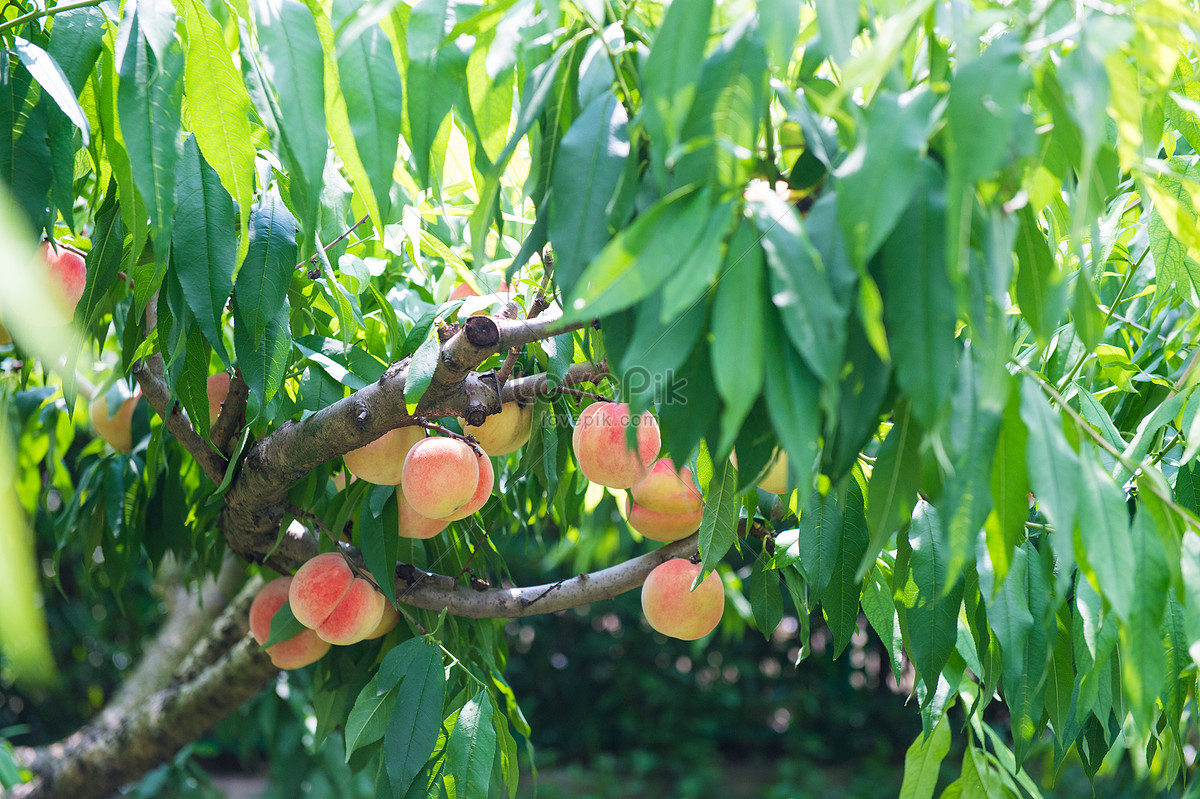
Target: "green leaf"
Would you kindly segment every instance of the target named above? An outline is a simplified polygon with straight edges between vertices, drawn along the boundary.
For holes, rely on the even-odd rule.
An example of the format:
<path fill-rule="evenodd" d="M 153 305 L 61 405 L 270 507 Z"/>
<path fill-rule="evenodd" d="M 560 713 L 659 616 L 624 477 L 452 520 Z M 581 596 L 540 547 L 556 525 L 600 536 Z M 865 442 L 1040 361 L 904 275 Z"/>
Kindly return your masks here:
<path fill-rule="evenodd" d="M 1194 385 L 1181 391 L 1175 392 L 1157 406 L 1153 412 L 1141 419 L 1133 438 L 1123 452 L 1123 457 L 1127 460 L 1139 464 L 1147 455 L 1159 430 L 1170 423 L 1180 414 L 1188 400 L 1196 390 Z M 1130 476 L 1127 468 L 1119 464 L 1113 468 L 1113 479 L 1124 482 Z"/>
<path fill-rule="evenodd" d="M 653 293 L 686 258 L 697 241 L 710 211 L 709 190 L 696 191 L 688 189 L 675 192 L 659 201 L 609 242 L 581 275 L 566 306 L 566 318 L 576 320 L 603 317 L 631 306 Z"/>
<path fill-rule="evenodd" d="M 248 340 L 261 339 L 270 322 L 285 305 L 287 290 L 297 262 L 296 221 L 276 191 L 271 190 L 250 210 L 250 242 L 247 255 L 237 275 L 234 286 L 236 328 L 246 328 Z"/>
<path fill-rule="evenodd" d="M 280 642 L 289 640 L 308 629 L 294 617 L 289 602 L 284 602 L 271 618 L 270 631 L 267 639 L 262 643 L 261 648 L 266 649 Z"/>
<path fill-rule="evenodd" d="M 1126 574 L 1134 577 L 1127 621 L 1120 626 L 1121 671 L 1125 697 L 1134 720 L 1143 734 L 1150 734 L 1157 716 L 1157 701 L 1163 696 L 1167 669 L 1167 657 L 1162 638 L 1162 625 L 1166 609 L 1169 577 L 1166 559 L 1150 514 L 1143 512 L 1136 515 L 1126 535 L 1130 542 L 1131 558 L 1122 564 Z"/>
<path fill-rule="evenodd" d="M 120 78 L 117 90 L 117 108 L 121 133 L 137 190 L 146 203 L 158 262 L 165 265 L 175 213 L 175 171 L 181 148 L 182 137 L 183 51 L 173 39 L 159 61 L 148 42 L 141 22 L 143 9 L 140 5 L 134 13 L 124 18 L 117 44 Z M 151 295 L 152 289 L 143 281 L 136 286 L 139 306 Z"/>
<path fill-rule="evenodd" d="M 938 780 L 941 763 L 950 749 L 951 739 L 948 717 L 944 714 L 938 721 L 930 735 L 919 735 L 906 751 L 902 784 L 900 790 L 899 799 L 932 799 Z"/>
<path fill-rule="evenodd" d="M 410 132 L 409 144 L 416 167 L 416 176 L 427 185 L 432 182 L 431 157 L 438 132 L 456 100 L 465 81 L 466 56 L 453 44 L 442 45 L 454 22 L 454 6 L 446 0 L 421 0 L 413 5 L 407 32 L 407 47 L 410 60 L 406 71 L 407 107 Z"/>
<path fill-rule="evenodd" d="M 496 751 L 497 737 L 493 722 L 493 702 L 485 689 L 481 689 L 459 712 L 457 722 L 451 732 L 446 745 L 446 769 L 448 778 L 452 780 L 456 799 L 487 799 L 492 766 Z"/>
<path fill-rule="evenodd" d="M 366 172 L 381 215 L 386 222 L 391 212 L 390 194 L 402 127 L 404 102 L 402 81 L 393 56 L 388 38 L 378 26 L 372 26 L 340 51 L 337 58 L 337 72 L 357 153 Z"/>
<path fill-rule="evenodd" d="M 405 401 L 409 413 L 414 413 L 431 381 L 433 374 L 436 369 L 440 352 L 440 344 L 436 334 L 430 336 L 418 347 L 411 360 L 405 383 Z"/>
<path fill-rule="evenodd" d="M 273 398 L 281 386 L 289 362 L 292 343 L 288 322 L 288 306 L 281 307 L 273 320 L 269 321 L 263 335 L 253 339 L 248 325 L 238 323 L 242 316 L 242 298 L 235 295 L 233 306 L 233 314 L 235 322 L 234 343 L 238 365 L 251 392 L 257 397 L 262 408 Z"/>
<path fill-rule="evenodd" d="M 50 41 L 46 50 L 61 69 L 74 95 L 78 95 L 83 90 L 103 48 L 106 20 L 104 12 L 99 7 L 83 7 L 59 12 L 54 15 L 54 23 L 50 33 Z"/>
<path fill-rule="evenodd" d="M 892 534 L 909 521 L 916 503 L 920 477 L 919 458 L 919 446 L 922 433 L 906 401 L 897 401 L 892 427 L 879 451 L 867 490 L 867 525 L 871 535 L 870 544 L 856 573 L 860 580 L 868 571 L 876 556 L 884 547 Z"/>
<path fill-rule="evenodd" d="M 740 500 L 736 493 L 737 481 L 737 471 L 729 461 L 725 461 L 708 485 L 699 535 L 699 551 L 702 557 L 702 569 L 695 579 L 693 588 L 701 582 L 724 556 L 735 542 Z"/>
<path fill-rule="evenodd" d="M 1073 542 L 1073 534 L 1081 494 L 1079 458 L 1069 445 L 1062 431 L 1059 415 L 1052 410 L 1033 379 L 1021 380 L 1020 416 L 1027 429 L 1026 462 L 1030 485 L 1039 509 L 1045 514 L 1056 533 L 1048 538 L 1060 562 L 1060 581 L 1068 578 L 1075 560 Z"/>
<path fill-rule="evenodd" d="M 838 223 L 845 237 L 851 262 L 861 269 L 896 226 L 920 183 L 921 155 L 935 123 L 936 96 L 926 88 L 919 87 L 902 95 L 886 92 L 878 93 L 867 107 L 857 146 L 834 171 L 839 196 Z"/>
<path fill-rule="evenodd" d="M 933 687 L 954 650 L 957 640 L 957 620 L 963 594 L 962 580 L 956 581 L 952 587 L 947 587 L 948 554 L 937 511 L 923 499 L 915 506 L 907 536 L 901 536 L 893 580 L 894 598 L 907 649 L 918 672 L 927 686 Z"/>
<path fill-rule="evenodd" d="M 770 272 L 771 297 L 790 339 L 811 370 L 822 382 L 829 383 L 837 378 L 846 337 L 845 330 L 846 311 L 835 301 L 829 277 L 796 209 L 771 192 L 747 204 L 759 229 Z"/>
<path fill-rule="evenodd" d="M 376 677 L 371 679 L 359 694 L 350 712 L 345 725 L 346 757 L 345 762 L 349 763 L 351 756 L 359 749 L 382 739 L 397 701 L 396 691 L 379 691 Z"/>
<path fill-rule="evenodd" d="M 1105 471 L 1096 458 L 1083 456 L 1080 460 L 1080 494 L 1087 499 L 1079 504 L 1079 523 L 1077 528 L 1080 545 L 1076 554 L 1081 569 L 1095 588 L 1109 601 L 1119 618 L 1128 621 L 1136 583 L 1141 583 L 1143 579 L 1131 566 L 1134 556 L 1130 535 L 1129 511 L 1122 491 Z"/>
<path fill-rule="evenodd" d="M 315 233 L 328 141 L 324 108 L 324 64 L 320 38 L 313 18 L 306 6 L 295 0 L 252 0 L 261 53 L 263 74 L 277 98 L 278 130 L 273 132 L 280 138 L 282 158 L 289 169 L 291 184 L 290 196 L 299 214 L 302 228 L 307 236 Z"/>
<path fill-rule="evenodd" d="M 760 556 L 752 564 L 748 585 L 748 596 L 756 626 L 768 641 L 782 618 L 783 610 L 778 571 L 765 568 L 766 560 Z"/>
<path fill-rule="evenodd" d="M 843 515 L 838 505 L 836 495 L 832 492 L 824 496 L 814 491 L 800 515 L 798 546 L 800 568 L 815 595 L 820 597 L 825 591 L 833 574 L 835 563 L 842 551 Z"/>
<path fill-rule="evenodd" d="M 763 387 L 765 369 L 763 328 L 761 324 L 747 324 L 747 319 L 760 320 L 764 312 L 762 251 L 749 224 L 743 223 L 738 226 L 728 248 L 725 270 L 718 283 L 710 323 L 713 339 L 711 352 L 714 381 L 724 405 L 721 421 L 721 437 L 717 452 L 728 452 Z"/>
<path fill-rule="evenodd" d="M 880 566 L 876 565 L 864 583 L 861 604 L 864 614 L 889 653 L 889 661 L 894 677 L 899 679 L 904 663 L 902 644 L 903 636 L 887 575 Z"/>
<path fill-rule="evenodd" d="M 60 109 L 80 131 L 84 147 L 88 146 L 91 134 L 90 125 L 86 116 L 76 97 L 76 91 L 53 57 L 39 46 L 20 37 L 13 37 L 13 48 L 34 79 L 41 85 L 43 90 L 51 97 Z"/>
<path fill-rule="evenodd" d="M 607 209 L 621 179 L 630 150 L 627 112 L 614 94 L 604 94 L 588 104 L 563 136 L 554 164 L 548 230 L 555 257 L 554 271 L 556 284 L 569 291 L 611 238 Z"/>
<path fill-rule="evenodd" d="M 682 313 L 700 305 L 700 299 L 710 291 L 723 261 L 722 243 L 736 221 L 733 201 L 727 201 L 713 208 L 699 240 L 663 285 L 660 321 L 664 324 L 668 324 Z"/>
<path fill-rule="evenodd" d="M 396 564 L 401 540 L 396 533 L 398 529 L 398 511 L 394 488 L 390 486 L 371 486 L 370 493 L 384 492 L 388 495 L 382 516 L 378 516 L 364 509 L 358 513 L 356 522 L 358 539 L 366 565 L 389 601 L 393 599 Z"/>
<path fill-rule="evenodd" d="M 866 522 L 863 494 L 856 479 L 851 477 L 845 495 L 841 527 L 829 581 L 819 597 L 827 624 L 833 634 L 833 657 L 839 656 L 858 629 L 857 623 L 862 589 L 861 582 L 855 579 L 855 573 L 869 544 L 869 535 Z"/>
<path fill-rule="evenodd" d="M 1027 205 L 1018 212 L 1019 225 L 1015 247 L 1018 264 L 1016 284 L 1016 298 L 1022 313 L 1040 343 L 1047 345 L 1066 307 L 1066 285 L 1065 277 L 1055 258 L 1046 236 L 1038 226 L 1037 216 Z"/>
<path fill-rule="evenodd" d="M 851 45 L 859 30 L 859 7 L 852 3 L 837 2 L 839 0 L 814 0 L 821 40 L 830 57 L 839 64 L 845 65 L 850 58 Z"/>
<path fill-rule="evenodd" d="M 772 366 L 766 370 L 765 393 L 768 415 L 784 450 L 788 455 L 788 465 L 798 491 L 800 504 L 806 502 L 812 486 L 820 449 L 821 417 L 818 400 L 820 387 L 816 378 L 787 339 L 781 322 L 776 319 L 774 326 L 765 330 L 764 361 Z"/>
<path fill-rule="evenodd" d="M 990 484 L 993 509 L 984 524 L 987 549 L 998 586 L 1006 577 L 1012 558 L 1012 551 L 1026 539 L 1025 523 L 1029 516 L 1029 481 L 1027 469 L 1027 446 L 1028 432 L 1020 416 L 1020 395 L 1017 383 L 1013 380 L 1006 405 L 993 460 Z"/>
<path fill-rule="evenodd" d="M 236 202 L 239 209 L 246 209 L 252 206 L 255 151 L 249 123 L 251 101 L 244 82 L 236 67 L 220 26 L 200 0 L 180 0 L 185 23 L 186 43 L 184 86 L 189 102 L 191 129 L 204 159 L 219 176 L 222 184 Z M 237 259 L 244 258 L 248 237 L 248 215 L 241 214 L 242 239 Z"/>
<path fill-rule="evenodd" d="M 903 212 L 895 229 L 883 243 L 880 255 L 882 274 L 880 289 L 884 297 L 884 318 L 898 382 L 910 399 L 913 414 L 925 429 L 932 429 L 947 407 L 955 381 L 954 375 L 959 345 L 955 340 L 957 320 L 955 293 L 946 269 L 944 220 L 946 205 L 942 179 L 936 166 L 927 160 L 921 160 L 914 178 L 915 190 L 913 200 Z"/>
<path fill-rule="evenodd" d="M 229 357 L 225 348 L 221 322 L 225 306 L 233 287 L 233 272 L 237 247 L 234 232 L 235 211 L 232 199 L 222 186 L 218 175 L 202 158 L 195 136 L 187 136 L 176 174 L 176 201 L 178 212 L 172 236 L 174 266 L 186 301 L 205 337 L 224 363 L 229 365 Z"/>
<path fill-rule="evenodd" d="M 117 188 L 114 180 L 109 187 L 107 197 L 97 213 L 92 235 L 91 248 L 86 259 L 86 282 L 83 294 L 76 311 L 76 317 L 84 328 L 91 327 L 98 316 L 103 302 L 109 290 L 115 283 L 122 263 L 125 234 L 120 207 L 116 202 Z"/>
<path fill-rule="evenodd" d="M 187 332 L 183 368 L 174 384 L 174 388 L 197 432 L 205 440 L 209 440 L 211 424 L 209 402 L 207 387 L 207 380 L 209 376 L 209 358 L 211 349 L 199 327 L 193 325 Z"/>
<path fill-rule="evenodd" d="M 1073 688 L 1075 680 L 1075 666 L 1073 657 L 1072 634 L 1070 627 L 1070 616 L 1065 607 L 1056 617 L 1056 633 L 1055 642 L 1047 665 L 1045 699 L 1045 707 L 1048 719 L 1058 739 L 1062 740 L 1071 717 L 1072 711 Z"/>
<path fill-rule="evenodd" d="M 661 178 L 665 178 L 665 166 L 679 142 L 684 121 L 695 96 L 702 68 L 712 12 L 712 0 L 694 0 L 694 2 L 668 5 L 641 72 L 644 124 L 652 146 L 656 151 L 653 163 Z"/>

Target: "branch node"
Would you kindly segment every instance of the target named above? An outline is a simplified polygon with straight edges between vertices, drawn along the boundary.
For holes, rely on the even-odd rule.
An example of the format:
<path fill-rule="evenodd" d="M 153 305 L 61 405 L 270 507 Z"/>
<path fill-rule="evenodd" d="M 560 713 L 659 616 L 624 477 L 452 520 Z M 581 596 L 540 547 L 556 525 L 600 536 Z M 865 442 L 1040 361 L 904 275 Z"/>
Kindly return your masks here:
<path fill-rule="evenodd" d="M 500 330 L 495 320 L 488 316 L 470 316 L 462 325 L 468 341 L 475 347 L 483 349 L 497 346 L 500 341 Z"/>

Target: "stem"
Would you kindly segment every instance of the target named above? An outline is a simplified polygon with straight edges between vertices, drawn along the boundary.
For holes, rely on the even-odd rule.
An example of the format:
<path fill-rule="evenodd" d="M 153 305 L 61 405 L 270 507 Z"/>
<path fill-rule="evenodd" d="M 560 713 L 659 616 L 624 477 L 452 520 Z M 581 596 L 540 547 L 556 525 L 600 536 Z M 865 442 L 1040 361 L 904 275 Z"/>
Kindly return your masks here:
<path fill-rule="evenodd" d="M 369 219 L 369 215 L 364 215 L 343 233 L 322 248 L 327 254 L 329 250 L 346 238 L 358 227 Z M 309 259 L 296 265 L 295 269 L 298 270 L 309 264 L 316 264 L 319 256 L 315 255 Z"/>
<path fill-rule="evenodd" d="M 0 25 L 0 33 L 13 29 L 29 21 L 43 17 L 53 16 L 60 13 L 80 8 L 96 6 L 100 4 L 101 0 L 80 0 L 79 2 L 69 3 L 41 10 L 36 10 L 28 12 Z"/>

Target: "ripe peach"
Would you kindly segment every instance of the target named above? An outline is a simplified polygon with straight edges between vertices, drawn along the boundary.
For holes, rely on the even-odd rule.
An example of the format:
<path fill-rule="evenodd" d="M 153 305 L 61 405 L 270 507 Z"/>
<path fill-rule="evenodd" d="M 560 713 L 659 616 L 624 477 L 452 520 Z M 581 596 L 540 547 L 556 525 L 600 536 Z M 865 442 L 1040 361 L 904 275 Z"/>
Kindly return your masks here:
<path fill-rule="evenodd" d="M 614 488 L 629 488 L 647 474 L 647 468 L 657 456 L 661 443 L 657 421 L 646 411 L 636 421 L 632 420 L 628 405 L 614 402 L 596 402 L 580 412 L 573 434 L 573 448 L 580 470 L 590 481 Z M 626 430 L 632 423 L 637 427 L 637 452 L 627 447 Z"/>
<path fill-rule="evenodd" d="M 449 296 L 450 301 L 457 299 L 475 296 L 480 296 L 479 293 L 468 284 L 464 282 L 456 285 Z M 501 280 L 495 293 L 503 293 L 508 291 L 508 287 L 505 281 Z"/>
<path fill-rule="evenodd" d="M 399 507 L 399 534 L 400 538 L 429 539 L 442 531 L 448 526 L 448 520 L 427 518 L 414 510 L 406 498 L 402 486 L 397 486 L 397 499 Z"/>
<path fill-rule="evenodd" d="M 122 402 L 114 412 L 108 406 L 106 393 L 97 395 L 89 405 L 89 413 L 93 427 L 98 435 L 117 451 L 128 453 L 133 449 L 131 424 L 134 411 L 140 395 L 140 390 Z"/>
<path fill-rule="evenodd" d="M 278 643 L 265 650 L 272 661 L 280 669 L 291 669 L 300 668 L 318 660 L 330 649 L 330 644 L 320 639 L 312 630 L 307 629 L 294 637 Z M 269 638 L 271 618 L 288 599 L 289 588 L 292 581 L 291 576 L 284 576 L 267 583 L 254 598 L 249 611 L 249 622 L 251 631 L 256 641 L 261 645 Z"/>
<path fill-rule="evenodd" d="M 660 542 L 670 542 L 682 539 L 699 529 L 703 515 L 703 508 L 678 513 L 653 510 L 637 503 L 632 498 L 628 500 L 627 513 L 627 521 L 630 527 L 648 539 Z"/>
<path fill-rule="evenodd" d="M 378 485 L 395 485 L 400 483 L 404 462 L 409 450 L 417 443 L 425 438 L 425 430 L 419 426 L 412 425 L 393 429 L 371 442 L 344 455 L 343 459 L 347 469 L 356 477 Z"/>
<path fill-rule="evenodd" d="M 304 563 L 296 572 L 289 590 L 289 599 L 293 613 L 302 624 L 314 630 L 319 638 L 332 644 L 347 645 L 361 641 L 377 627 L 383 614 L 384 598 L 368 581 L 356 577 L 339 553 L 332 552 L 319 555 Z"/>
<path fill-rule="evenodd" d="M 431 437 L 418 442 L 408 453 L 404 461 L 401 483 L 406 497 L 416 512 L 431 519 L 450 519 L 466 505 L 476 499 L 480 483 L 480 460 L 470 446 L 460 440 L 446 437 Z"/>
<path fill-rule="evenodd" d="M 695 640 L 712 632 L 720 621 L 724 608 L 724 586 L 716 572 L 710 573 L 693 592 L 690 586 L 700 572 L 701 566 L 685 559 L 675 558 L 659 565 L 649 574 L 643 585 L 641 597 L 643 612 L 651 627 L 664 635 L 684 640 Z"/>
<path fill-rule="evenodd" d="M 445 518 L 445 521 L 455 521 L 466 518 L 483 508 L 491 494 L 494 483 L 494 471 L 489 456 L 475 456 L 478 468 L 478 480 L 474 491 L 469 500 L 460 508 Z"/>
<path fill-rule="evenodd" d="M 48 241 L 41 244 L 41 254 L 46 261 L 57 288 L 61 290 L 60 295 L 64 309 L 68 315 L 73 313 L 84 291 L 86 283 L 86 269 L 84 259 L 75 252 L 62 248 L 57 248 Z"/>
<path fill-rule="evenodd" d="M 521 406 L 514 402 L 507 402 L 502 405 L 500 413 L 491 415 L 478 427 L 463 423 L 464 432 L 474 436 L 483 450 L 490 456 L 504 456 L 516 451 L 528 441 L 531 433 L 533 406 Z"/>
<path fill-rule="evenodd" d="M 776 448 L 773 452 L 767 468 L 758 483 L 758 487 L 767 492 L 779 495 L 785 495 L 790 494 L 787 453 L 780 448 Z M 736 469 L 737 463 L 736 455 L 731 452 L 730 459 Z"/>
<path fill-rule="evenodd" d="M 663 513 L 679 514 L 700 511 L 703 506 L 703 498 L 694 483 L 690 469 L 685 466 L 676 470 L 671 458 L 663 458 L 655 462 L 648 474 L 631 487 L 630 496 L 634 502 L 646 508 Z"/>
<path fill-rule="evenodd" d="M 215 424 L 229 391 L 231 380 L 231 376 L 227 373 L 223 372 L 210 376 L 207 380 L 206 387 L 209 404 L 210 416 L 210 425 Z"/>
<path fill-rule="evenodd" d="M 389 632 L 397 626 L 400 616 L 398 609 L 385 599 L 383 614 L 379 623 L 376 627 L 364 640 L 368 640 L 381 637 Z"/>

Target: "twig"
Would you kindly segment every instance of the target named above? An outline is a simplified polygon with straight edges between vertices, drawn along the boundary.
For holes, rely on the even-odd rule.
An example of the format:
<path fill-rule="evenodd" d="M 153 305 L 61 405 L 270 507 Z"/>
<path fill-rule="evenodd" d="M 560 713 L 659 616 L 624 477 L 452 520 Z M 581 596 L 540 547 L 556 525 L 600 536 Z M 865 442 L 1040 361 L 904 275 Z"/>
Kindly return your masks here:
<path fill-rule="evenodd" d="M 610 397 L 600 394 L 566 386 L 560 385 L 553 389 L 554 393 L 564 394 L 580 398 L 586 398 L 606 402 L 610 402 L 614 401 Z"/>
<path fill-rule="evenodd" d="M 461 579 L 463 575 L 467 573 L 470 565 L 476 556 L 478 549 L 487 539 L 488 533 L 485 531 L 482 539 L 476 546 L 472 547 L 471 552 L 468 558 L 461 569 L 456 579 Z"/>
<path fill-rule="evenodd" d="M 552 291 L 551 284 L 553 273 L 553 254 L 548 244 L 542 251 L 543 271 L 543 281 L 526 316 L 526 320 L 532 320 L 549 308 L 551 303 L 547 298 L 547 292 Z M 505 383 L 511 375 L 522 347 L 512 347 L 497 374 L 498 387 L 501 391 Z"/>
<path fill-rule="evenodd" d="M 355 229 L 364 223 L 369 219 L 369 215 L 364 215 L 343 233 L 322 248 L 324 252 L 328 253 L 328 251 L 350 235 Z M 319 255 L 314 254 L 312 257 L 296 265 L 295 270 L 299 270 L 310 264 L 317 264 L 319 261 Z"/>
<path fill-rule="evenodd" d="M 413 417 L 416 425 L 432 432 L 436 432 L 453 439 L 461 441 L 471 447 L 478 457 L 485 457 L 486 453 L 480 447 L 477 440 L 473 435 L 467 434 L 460 434 L 438 423 L 431 422 L 425 416 Z"/>
<path fill-rule="evenodd" d="M 102 0 L 83 0 L 79 2 L 64 4 L 45 9 L 31 11 L 26 13 L 0 25 L 0 33 L 18 27 L 26 22 L 43 17 L 51 16 L 75 9 L 99 5 Z"/>

